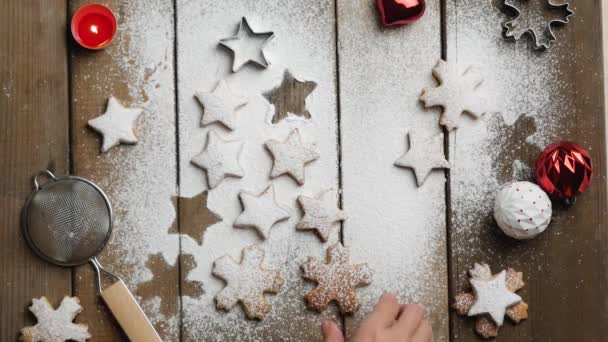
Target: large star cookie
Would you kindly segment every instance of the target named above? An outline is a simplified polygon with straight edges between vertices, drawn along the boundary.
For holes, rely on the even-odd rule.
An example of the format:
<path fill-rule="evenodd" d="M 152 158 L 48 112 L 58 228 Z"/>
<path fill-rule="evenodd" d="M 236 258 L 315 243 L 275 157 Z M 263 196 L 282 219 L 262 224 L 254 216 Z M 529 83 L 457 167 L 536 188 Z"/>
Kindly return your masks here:
<path fill-rule="evenodd" d="M 309 163 L 319 158 L 319 154 L 309 146 L 306 146 L 302 143 L 298 129 L 294 129 L 290 134 L 286 140 L 282 142 L 274 140 L 265 141 L 265 145 L 274 158 L 274 162 L 270 177 L 275 178 L 285 174 L 289 175 L 296 180 L 299 185 L 303 185 L 305 181 L 305 166 Z"/>
<path fill-rule="evenodd" d="M 264 293 L 278 293 L 284 281 L 279 272 L 266 270 L 263 266 L 264 256 L 264 252 L 262 248 L 258 246 L 251 246 L 243 249 L 242 255 L 242 260 L 240 264 L 229 256 L 224 256 L 214 261 L 213 274 L 221 278 L 226 282 L 226 286 L 216 296 L 217 307 L 221 309 L 228 310 L 235 306 L 238 301 L 242 303 L 246 316 L 250 319 L 263 319 L 266 314 L 271 310 L 271 306 L 265 298 Z"/>
<path fill-rule="evenodd" d="M 240 95 L 235 93 L 230 89 L 225 80 L 220 80 L 212 92 L 196 92 L 195 96 L 204 108 L 204 113 L 201 121 L 201 125 L 204 126 L 217 122 L 219 122 L 231 130 L 235 129 L 235 113 L 237 109 L 247 104 L 246 98 Z"/>
<path fill-rule="evenodd" d="M 409 132 L 409 150 L 395 162 L 395 165 L 413 169 L 418 187 L 422 186 L 430 173 L 433 169 L 446 168 L 450 168 L 449 162 L 445 159 L 443 149 L 443 134 L 439 134 L 429 137 L 420 137 L 417 133 Z"/>
<path fill-rule="evenodd" d="M 342 314 L 351 314 L 357 311 L 359 306 L 356 290 L 357 287 L 369 285 L 373 275 L 373 271 L 365 264 L 351 265 L 349 258 L 349 250 L 338 243 L 329 247 L 327 251 L 327 262 L 325 263 L 313 257 L 309 257 L 307 262 L 302 265 L 303 273 L 303 278 L 317 282 L 317 286 L 312 290 L 307 293 L 304 297 L 309 308 L 318 311 L 323 311 L 332 301 L 336 301 Z"/>
<path fill-rule="evenodd" d="M 72 323 L 76 315 L 82 311 L 78 297 L 71 297 L 65 296 L 58 309 L 54 310 L 48 300 L 44 297 L 37 299 L 33 299 L 33 302 L 29 309 L 36 317 L 38 321 L 36 325 L 23 328 L 21 331 L 20 341 L 25 342 L 52 341 L 52 342 L 73 341 L 83 342 L 90 338 L 87 325 Z"/>
<path fill-rule="evenodd" d="M 264 50 L 269 41 L 274 37 L 274 32 L 254 32 L 244 16 L 241 20 L 237 34 L 233 37 L 221 39 L 220 44 L 233 52 L 233 59 L 232 72 L 236 72 L 244 65 L 248 63 L 252 63 L 264 68 L 268 67 L 269 63 L 266 57 Z"/>
<path fill-rule="evenodd" d="M 477 89 L 483 81 L 482 77 L 470 67 L 464 73 L 460 73 L 456 64 L 451 64 L 440 59 L 436 66 L 433 70 L 433 74 L 439 82 L 439 86 L 433 88 L 429 87 L 424 89 L 419 99 L 424 102 L 425 107 L 441 106 L 443 109 L 440 120 L 440 124 L 443 125 L 450 131 L 458 127 L 461 114 L 467 113 L 474 118 L 478 118 L 486 112 L 486 100 L 479 96 Z"/>
<path fill-rule="evenodd" d="M 280 86 L 276 87 L 262 94 L 275 108 L 275 114 L 273 115 L 272 122 L 276 123 L 285 118 L 290 114 L 309 119 L 311 116 L 309 112 L 306 108 L 306 99 L 318 85 L 314 82 L 310 81 L 302 81 L 295 78 L 289 70 L 285 70 L 282 82 Z"/>
<path fill-rule="evenodd" d="M 136 120 L 143 111 L 141 108 L 127 108 L 121 105 L 115 97 L 111 96 L 108 100 L 106 112 L 99 116 L 88 121 L 88 125 L 103 136 L 103 141 L 101 151 L 106 152 L 111 148 L 121 143 L 130 144 L 136 144 L 138 140 L 134 133 L 134 128 Z"/>
<path fill-rule="evenodd" d="M 304 212 L 304 215 L 296 226 L 296 229 L 303 230 L 314 230 L 322 241 L 327 241 L 328 240 L 331 230 L 338 222 L 346 219 L 346 216 L 343 211 L 338 208 L 335 197 L 331 196 L 330 192 L 325 192 L 314 198 L 303 196 L 298 196 L 298 201 Z"/>
<path fill-rule="evenodd" d="M 192 158 L 191 162 L 195 165 L 205 170 L 207 175 L 208 183 L 210 190 L 216 187 L 227 177 L 233 177 L 240 178 L 244 176 L 244 172 L 238 161 L 244 143 L 237 141 L 233 141 L 223 140 L 215 131 L 209 131 L 206 145 L 203 151 Z"/>
<path fill-rule="evenodd" d="M 506 271 L 503 270 L 495 276 L 489 280 L 472 278 L 470 282 L 475 292 L 476 298 L 475 302 L 468 312 L 468 316 L 474 316 L 482 314 L 489 314 L 498 326 L 502 326 L 507 308 L 508 308 L 520 302 L 522 297 L 508 290 L 506 282 Z"/>
<path fill-rule="evenodd" d="M 242 190 L 239 195 L 244 210 L 236 219 L 234 226 L 241 228 L 254 227 L 264 239 L 268 238 L 272 226 L 278 222 L 287 219 L 290 215 L 289 211 L 277 202 L 274 189 L 271 184 L 261 193 L 257 195 Z"/>

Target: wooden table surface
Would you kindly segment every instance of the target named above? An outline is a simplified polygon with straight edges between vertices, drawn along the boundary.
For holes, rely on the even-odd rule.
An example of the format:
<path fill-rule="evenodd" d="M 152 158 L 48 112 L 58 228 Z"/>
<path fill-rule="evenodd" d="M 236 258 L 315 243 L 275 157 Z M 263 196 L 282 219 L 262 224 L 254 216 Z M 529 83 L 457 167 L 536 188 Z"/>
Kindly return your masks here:
<path fill-rule="evenodd" d="M 500 330 L 500 341 L 604 341 L 608 335 L 608 247 L 601 0 L 573 1 L 571 22 L 556 29 L 557 43 L 549 51 L 533 51 L 529 38 L 515 42 L 502 38 L 500 25 L 513 15 L 496 0 L 429 1 L 426 15 L 414 25 L 390 29 L 381 28 L 374 0 L 319 0 L 278 2 L 273 0 L 101 0 L 117 14 L 119 30 L 115 41 L 105 50 L 94 52 L 77 47 L 68 33 L 69 17 L 88 0 L 8 0 L 0 2 L 0 156 L 2 172 L 0 193 L 0 341 L 15 341 L 21 328 L 36 321 L 27 309 L 33 299 L 44 295 L 56 306 L 64 295 L 78 295 L 85 310 L 76 319 L 87 324 L 95 342 L 126 339 L 96 293 L 93 274 L 89 264 L 71 269 L 52 266 L 38 259 L 26 245 L 20 229 L 20 213 L 37 171 L 47 168 L 61 175 L 71 173 L 93 180 L 107 192 L 116 213 L 114 235 L 99 260 L 126 280 L 165 341 L 257 340 L 320 340 L 319 324 L 323 318 L 336 318 L 350 335 L 385 290 L 396 293 L 402 301 L 423 303 L 434 326 L 435 341 L 475 341 L 474 320 L 461 318 L 448 308 L 452 296 L 465 288 L 467 270 L 476 262 L 488 262 L 496 272 L 508 266 L 524 272 L 525 287 L 520 294 L 530 306 L 530 318 L 520 325 L 506 324 Z M 499 231 L 492 219 L 493 196 L 498 188 L 509 181 L 531 179 L 530 168 L 544 145 L 561 140 L 575 140 L 589 151 L 596 165 L 593 183 L 572 208 L 555 207 L 550 229 L 529 242 L 514 242 Z M 425 110 L 417 98 L 423 88 L 436 85 L 430 70 L 441 57 L 464 68 L 474 64 L 485 77 L 481 89 L 487 93 L 496 112 L 476 121 L 463 118 L 461 127 L 446 137 L 446 153 L 453 167 L 447 172 L 434 172 L 421 189 L 416 187 L 412 172 L 392 166 L 405 149 L 406 131 L 439 134 L 438 109 Z M 268 136 L 283 140 L 292 127 L 301 127 L 304 141 L 314 141 L 325 154 L 307 169 L 307 184 L 301 189 L 288 179 L 273 180 L 280 199 L 291 207 L 292 218 L 274 228 L 270 239 L 263 241 L 251 231 L 233 228 L 239 188 L 258 191 L 272 164 L 260 145 Z M 248 173 L 241 183 L 233 179 L 207 193 L 204 173 L 190 164 L 191 157 L 201 151 L 208 131 L 222 129 L 199 126 L 202 109 L 192 96 L 196 90 L 209 90 L 222 78 L 248 94 L 250 103 L 239 115 L 243 127 L 231 135 L 251 142 L 243 158 L 267 158 L 259 169 L 254 162 L 243 163 Z M 238 258 L 243 247 L 260 242 L 264 246 L 269 265 L 282 271 L 287 283 L 278 295 L 269 297 L 274 309 L 264 321 L 247 321 L 239 307 L 228 313 L 216 311 L 212 298 L 224 284 L 211 275 L 212 261 L 225 254 Z M 301 296 L 313 286 L 301 279 L 299 265 L 309 256 L 323 257 L 327 246 L 339 240 L 350 247 L 353 262 L 367 262 L 375 272 L 373 285 L 359 290 L 362 309 L 352 317 L 341 317 L 333 307 L 319 315 L 306 309 Z M 241 17 L 246 16 L 257 30 L 274 30 L 276 37 L 268 47 L 272 63 L 268 70 L 247 67 L 235 75 L 230 73 L 231 56 L 217 46 L 217 39 L 232 36 Z M 85 124 L 103 112 L 111 94 L 128 106 L 146 106 L 137 126 L 139 145 L 115 147 L 106 154 L 99 153 L 100 137 Z M 275 126 L 257 119 L 267 117 L 268 105 L 260 94 L 280 83 L 285 68 L 318 85 L 306 102 L 312 120 L 284 120 Z M 299 194 L 313 195 L 330 188 L 349 217 L 324 245 L 313 235 L 294 231 L 299 214 L 295 201 Z M 278 99 L 288 108 L 301 102 L 303 93 L 290 93 Z"/>

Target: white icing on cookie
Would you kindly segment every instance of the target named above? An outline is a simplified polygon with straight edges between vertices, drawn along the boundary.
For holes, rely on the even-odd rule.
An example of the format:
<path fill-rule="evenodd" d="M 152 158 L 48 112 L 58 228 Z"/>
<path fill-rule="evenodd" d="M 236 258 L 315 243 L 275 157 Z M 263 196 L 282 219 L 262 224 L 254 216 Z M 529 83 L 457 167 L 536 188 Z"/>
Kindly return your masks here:
<path fill-rule="evenodd" d="M 121 105 L 115 97 L 111 96 L 108 100 L 106 112 L 99 116 L 88 121 L 88 125 L 103 136 L 103 141 L 101 151 L 106 152 L 111 148 L 121 143 L 134 144 L 138 142 L 138 140 L 134 133 L 134 128 L 136 120 L 143 111 L 141 108 L 127 108 Z"/>
<path fill-rule="evenodd" d="M 329 191 L 319 194 L 316 198 L 312 198 L 304 196 L 299 196 L 298 201 L 305 214 L 296 226 L 296 229 L 303 230 L 314 230 L 322 241 L 327 241 L 333 227 L 337 226 L 338 222 L 346 219 L 346 216 L 343 211 L 338 208 L 336 198 Z"/>
<path fill-rule="evenodd" d="M 217 187 L 227 176 L 240 178 L 244 176 L 244 172 L 238 161 L 244 143 L 237 141 L 233 141 L 223 140 L 215 131 L 209 131 L 206 145 L 203 151 L 190 160 L 193 164 L 205 170 L 207 174 L 209 189 Z"/>
<path fill-rule="evenodd" d="M 508 290 L 506 283 L 506 271 L 504 270 L 490 279 L 484 279 L 472 278 L 470 282 L 475 292 L 476 300 L 474 304 L 468 312 L 468 316 L 474 316 L 484 314 L 489 314 L 498 326 L 502 326 L 507 308 L 518 303 L 522 300 L 520 296 Z"/>
<path fill-rule="evenodd" d="M 418 187 L 422 186 L 432 169 L 446 168 L 450 168 L 449 162 L 445 159 L 443 149 L 443 134 L 439 134 L 429 137 L 420 137 L 416 132 L 409 132 L 409 150 L 395 162 L 396 166 L 404 167 L 413 169 Z"/>
<path fill-rule="evenodd" d="M 240 301 L 242 303 L 246 316 L 251 319 L 262 319 L 270 311 L 271 306 L 266 300 L 264 293 L 277 293 L 280 289 L 284 281 L 280 273 L 278 272 L 266 270 L 263 266 L 265 252 L 262 248 L 256 245 L 245 248 L 242 252 L 242 261 L 239 263 L 227 255 L 217 259 L 214 263 L 213 274 L 226 281 L 226 287 L 216 295 L 217 307 L 228 311 Z"/>
<path fill-rule="evenodd" d="M 477 119 L 487 111 L 486 101 L 478 95 L 477 89 L 484 80 L 471 66 L 464 73 L 460 73 L 456 64 L 446 62 L 440 59 L 433 70 L 433 74 L 440 83 L 437 87 L 428 87 L 424 89 L 419 99 L 424 102 L 426 107 L 440 106 L 444 108 L 440 119 L 440 124 L 445 126 L 450 131 L 458 127 L 461 114 L 466 113 Z"/>
<path fill-rule="evenodd" d="M 26 327 L 21 330 L 21 334 L 20 341 L 29 342 L 35 342 L 42 341 L 53 342 L 74 341 L 83 342 L 90 338 L 87 325 L 72 323 L 77 314 L 81 312 L 82 308 L 77 297 L 71 297 L 65 296 L 58 309 L 54 310 L 48 300 L 44 297 L 37 299 L 33 299 L 33 302 L 29 309 L 36 317 L 38 321 L 37 325 Z"/>
<path fill-rule="evenodd" d="M 294 129 L 284 142 L 274 140 L 270 140 L 265 143 L 266 147 L 274 157 L 274 162 L 270 177 L 275 178 L 287 173 L 296 180 L 299 185 L 303 185 L 305 181 L 305 165 L 319 158 L 319 154 L 315 151 L 310 146 L 306 146 L 302 143 L 298 129 Z"/>
<path fill-rule="evenodd" d="M 240 192 L 239 197 L 243 206 L 243 211 L 236 219 L 234 226 L 241 228 L 254 227 L 264 239 L 268 238 L 272 226 L 278 222 L 289 218 L 290 212 L 284 207 L 277 202 L 274 189 L 270 184 L 262 193 L 257 195 L 244 191 Z"/>
<path fill-rule="evenodd" d="M 225 80 L 220 80 L 212 92 L 196 92 L 195 96 L 204 107 L 204 111 L 201 122 L 202 127 L 218 121 L 231 130 L 235 130 L 235 122 L 236 110 L 247 104 L 247 99 L 242 95 L 234 93 L 229 87 Z"/>

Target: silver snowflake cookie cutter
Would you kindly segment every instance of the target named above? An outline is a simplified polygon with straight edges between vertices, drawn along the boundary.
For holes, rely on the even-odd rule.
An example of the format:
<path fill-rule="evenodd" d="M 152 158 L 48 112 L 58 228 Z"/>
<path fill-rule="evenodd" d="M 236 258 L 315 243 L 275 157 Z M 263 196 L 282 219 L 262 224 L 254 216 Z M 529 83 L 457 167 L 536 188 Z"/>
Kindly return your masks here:
<path fill-rule="evenodd" d="M 245 64 L 252 63 L 265 69 L 270 65 L 270 63 L 265 53 L 265 49 L 268 44 L 275 36 L 273 31 L 256 32 L 251 27 L 246 17 L 242 17 L 236 34 L 231 37 L 220 39 L 219 44 L 232 52 L 233 58 L 232 72 L 234 73 L 241 69 Z M 237 61 L 238 51 L 236 51 L 230 43 L 244 39 L 240 36 L 244 33 L 250 36 L 258 37 L 267 36 L 265 41 L 260 48 L 260 53 L 258 58 L 249 58 L 239 64 Z"/>
<path fill-rule="evenodd" d="M 557 5 L 550 0 L 505 0 L 504 5 L 518 12 L 516 18 L 505 23 L 504 27 L 506 30 L 505 36 L 517 40 L 527 33 L 531 35 L 535 44 L 535 49 L 548 49 L 556 38 L 551 27 L 553 23 L 568 24 L 570 16 L 575 14 L 569 7 L 569 3 L 565 3 Z M 562 11 L 566 15 L 561 15 L 552 19 L 542 20 L 538 20 L 538 16 L 529 18 L 530 14 L 522 11 L 522 7 L 513 2 L 522 2 L 527 1 L 529 6 L 542 5 L 544 10 L 553 10 Z"/>

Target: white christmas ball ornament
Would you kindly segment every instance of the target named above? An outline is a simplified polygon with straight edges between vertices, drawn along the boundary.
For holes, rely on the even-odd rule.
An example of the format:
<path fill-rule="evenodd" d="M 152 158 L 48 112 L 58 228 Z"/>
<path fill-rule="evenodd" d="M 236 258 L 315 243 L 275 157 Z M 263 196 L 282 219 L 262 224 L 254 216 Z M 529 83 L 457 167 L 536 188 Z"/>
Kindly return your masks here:
<path fill-rule="evenodd" d="M 495 199 L 494 214 L 495 219 L 498 225 L 507 235 L 516 239 L 530 239 L 538 235 L 544 231 L 550 223 L 552 212 L 551 202 L 548 196 L 540 187 L 533 183 L 524 181 L 512 183 L 508 185 L 499 191 Z"/>

